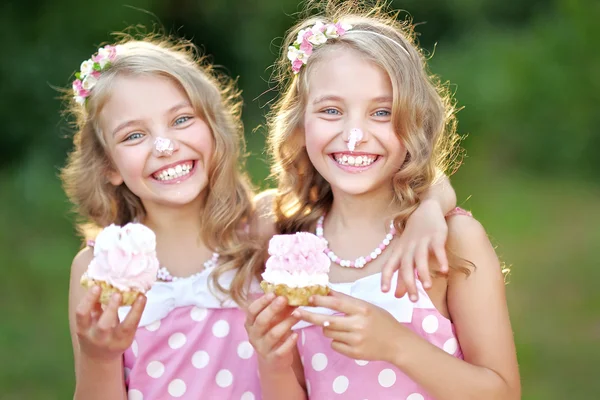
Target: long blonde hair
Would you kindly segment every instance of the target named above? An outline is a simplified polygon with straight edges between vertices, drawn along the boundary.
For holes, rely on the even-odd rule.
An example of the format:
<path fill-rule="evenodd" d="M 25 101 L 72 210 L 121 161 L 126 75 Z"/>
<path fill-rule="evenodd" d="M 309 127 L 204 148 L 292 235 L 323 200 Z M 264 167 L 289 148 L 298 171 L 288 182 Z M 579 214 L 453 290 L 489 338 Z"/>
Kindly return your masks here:
<path fill-rule="evenodd" d="M 124 75 L 152 74 L 169 78 L 184 90 L 196 111 L 210 127 L 214 140 L 214 151 L 208 167 L 208 181 L 201 220 L 203 243 L 212 250 L 220 253 L 223 261 L 212 274 L 213 282 L 217 288 L 239 302 L 245 301 L 245 291 L 253 276 L 258 276 L 261 266 L 260 245 L 249 237 L 246 227 L 254 213 L 252 202 L 253 191 L 247 175 L 242 171 L 244 144 L 243 128 L 240 117 L 242 100 L 233 80 L 216 72 L 191 42 L 153 35 L 137 39 L 123 35 L 118 58 L 100 76 L 84 107 L 71 99 L 67 111 L 73 117 L 76 130 L 73 140 L 74 147 L 61 174 L 64 189 L 79 216 L 78 231 L 86 238 L 93 237 L 98 230 L 112 223 L 122 225 L 135 220 L 143 220 L 145 211 L 140 199 L 124 185 L 114 186 L 107 180 L 107 174 L 113 167 L 104 138 L 98 124 L 98 116 L 109 96 L 116 77 Z M 218 282 L 220 275 L 231 270 L 237 271 L 230 290 L 225 290 Z"/>
<path fill-rule="evenodd" d="M 459 138 L 456 132 L 455 106 L 447 87 L 427 71 L 424 54 L 415 43 L 413 27 L 408 21 L 400 22 L 396 15 L 386 11 L 381 1 L 370 7 L 361 2 L 351 1 L 330 1 L 321 3 L 321 15 L 306 17 L 288 31 L 283 43 L 281 56 L 276 65 L 274 76 L 276 84 L 281 93 L 268 116 L 269 136 L 269 149 L 273 160 L 272 173 L 278 183 L 278 194 L 274 203 L 279 232 L 286 233 L 312 229 L 320 216 L 329 211 L 333 201 L 331 187 L 312 165 L 302 144 L 303 129 L 302 122 L 308 95 L 310 74 L 326 53 L 340 49 L 351 49 L 358 52 L 388 73 L 393 90 L 392 120 L 395 132 L 407 149 L 407 158 L 393 178 L 394 202 L 401 210 L 393 217 L 396 228 L 401 231 L 411 213 L 418 207 L 421 195 L 430 188 L 440 174 L 455 164 Z M 352 29 L 342 36 L 315 47 L 311 56 L 297 75 L 293 74 L 286 50 L 296 39 L 299 31 L 310 27 L 319 21 L 325 23 L 340 22 L 352 25 Z M 308 13 L 313 11 L 317 2 L 309 2 Z"/>

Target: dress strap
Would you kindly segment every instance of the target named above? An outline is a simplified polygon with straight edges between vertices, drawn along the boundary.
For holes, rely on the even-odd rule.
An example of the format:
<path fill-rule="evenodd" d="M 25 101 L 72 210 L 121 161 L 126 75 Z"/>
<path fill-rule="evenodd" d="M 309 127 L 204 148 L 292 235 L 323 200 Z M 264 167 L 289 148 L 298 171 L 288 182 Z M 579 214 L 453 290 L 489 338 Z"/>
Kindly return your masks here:
<path fill-rule="evenodd" d="M 459 207 L 457 207 L 454 209 L 448 213 L 447 213 L 446 217 L 448 217 L 456 215 L 463 215 L 471 217 L 473 217 L 472 213 Z"/>

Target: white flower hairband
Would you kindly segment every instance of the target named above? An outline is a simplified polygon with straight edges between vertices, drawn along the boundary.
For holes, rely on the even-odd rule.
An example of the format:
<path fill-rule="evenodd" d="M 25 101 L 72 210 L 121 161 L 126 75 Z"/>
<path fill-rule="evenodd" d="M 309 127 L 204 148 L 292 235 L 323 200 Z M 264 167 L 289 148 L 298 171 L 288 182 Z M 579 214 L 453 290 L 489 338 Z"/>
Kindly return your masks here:
<path fill-rule="evenodd" d="M 90 94 L 91 89 L 95 86 L 101 73 L 108 68 L 116 59 L 122 47 L 119 45 L 116 46 L 108 45 L 99 49 L 97 53 L 87 60 L 82 62 L 80 67 L 80 71 L 75 74 L 76 79 L 73 83 L 74 99 L 78 104 L 85 105 L 86 99 Z"/>
<path fill-rule="evenodd" d="M 319 45 L 323 44 L 329 39 L 337 38 L 344 35 L 347 31 L 352 29 L 352 25 L 337 22 L 328 24 L 323 24 L 320 20 L 312 27 L 299 31 L 296 41 L 288 48 L 287 58 L 292 62 L 292 71 L 297 74 L 313 52 L 313 47 Z"/>

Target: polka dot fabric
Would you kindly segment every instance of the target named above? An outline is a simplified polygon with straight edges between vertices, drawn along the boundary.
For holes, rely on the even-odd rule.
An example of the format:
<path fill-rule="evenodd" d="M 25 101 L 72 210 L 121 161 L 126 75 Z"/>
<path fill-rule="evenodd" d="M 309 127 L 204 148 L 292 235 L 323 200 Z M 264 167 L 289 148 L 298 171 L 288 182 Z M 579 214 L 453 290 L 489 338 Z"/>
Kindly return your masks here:
<path fill-rule="evenodd" d="M 163 319 L 139 328 L 131 348 L 126 351 L 124 358 L 125 371 L 129 400 L 208 399 L 229 399 L 252 400 L 261 398 L 257 373 L 256 355 L 248 340 L 244 327 L 245 314 L 238 308 L 207 309 L 194 306 L 175 308 Z"/>
<path fill-rule="evenodd" d="M 330 346 L 331 340 L 323 336 L 321 326 L 308 326 L 299 329 L 300 337 L 298 347 L 304 367 L 307 388 L 311 400 L 330 400 L 334 399 L 357 400 L 435 400 L 418 385 L 396 367 L 386 362 L 357 360 L 351 359 L 332 350 Z M 429 342 L 458 358 L 463 357 L 457 341 L 453 324 L 435 309 L 422 286 L 418 283 L 420 301 L 414 304 L 404 299 L 395 299 L 395 306 L 388 295 L 385 300 L 372 298 L 377 296 L 374 291 L 362 290 L 365 284 L 372 286 L 368 281 L 380 283 L 380 275 L 378 274 L 350 284 L 333 284 L 332 288 L 381 306 L 393 314 L 403 315 L 401 323 Z M 396 307 L 408 307 L 413 309 L 399 313 Z"/>

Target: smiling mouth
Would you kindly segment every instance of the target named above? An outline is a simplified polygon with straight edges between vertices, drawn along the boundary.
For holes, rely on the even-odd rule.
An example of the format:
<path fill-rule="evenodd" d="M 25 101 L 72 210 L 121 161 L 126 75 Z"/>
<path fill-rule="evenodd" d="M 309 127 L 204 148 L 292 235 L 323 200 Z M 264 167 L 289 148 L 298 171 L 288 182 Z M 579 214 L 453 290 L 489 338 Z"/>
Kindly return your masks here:
<path fill-rule="evenodd" d="M 346 166 L 363 167 L 368 166 L 375 162 L 379 157 L 378 155 L 370 154 L 355 155 L 351 155 L 343 153 L 333 153 L 332 158 L 340 165 Z"/>
<path fill-rule="evenodd" d="M 168 167 L 169 168 L 164 168 L 152 174 L 152 177 L 157 180 L 162 182 L 166 182 L 183 177 L 189 174 L 193 169 L 195 165 L 195 161 L 186 161 L 182 162 Z"/>

